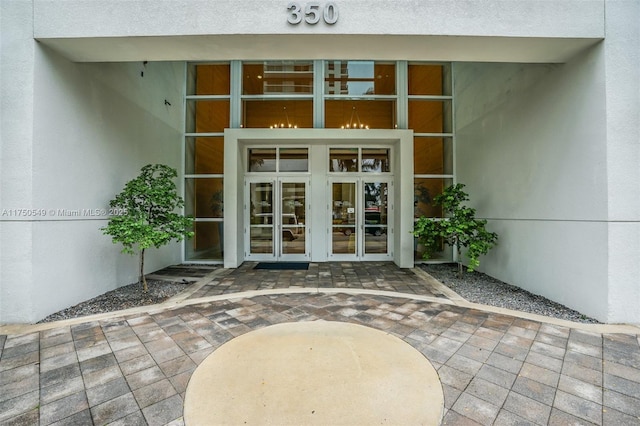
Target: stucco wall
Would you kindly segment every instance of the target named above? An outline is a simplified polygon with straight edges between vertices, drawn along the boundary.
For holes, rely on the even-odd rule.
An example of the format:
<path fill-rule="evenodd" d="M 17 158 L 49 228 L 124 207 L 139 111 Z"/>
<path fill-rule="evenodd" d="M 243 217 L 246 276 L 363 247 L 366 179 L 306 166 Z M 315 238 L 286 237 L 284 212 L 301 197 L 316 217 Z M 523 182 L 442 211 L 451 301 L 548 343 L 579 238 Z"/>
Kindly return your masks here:
<path fill-rule="evenodd" d="M 606 322 L 640 323 L 640 220 L 640 42 L 640 4 L 634 0 L 606 1 L 606 40 L 562 65 L 483 64 L 455 64 L 457 148 L 457 169 L 459 181 L 467 184 L 479 216 L 488 218 L 492 229 L 500 234 L 500 245 L 483 260 L 482 269 L 491 275 L 557 301 Z"/>
<path fill-rule="evenodd" d="M 640 2 L 632 0 L 606 2 L 606 37 L 604 44 L 606 95 L 607 167 L 609 226 L 609 297 L 608 318 L 610 322 L 631 322 L 640 323 L 640 242 L 640 24 Z"/>
<path fill-rule="evenodd" d="M 120 248 L 98 230 L 107 223 L 106 217 L 84 216 L 78 217 L 61 211 L 107 208 L 109 200 L 147 163 L 164 163 L 180 169 L 184 67 L 183 63 L 152 63 L 84 64 L 72 63 L 30 38 L 23 42 L 26 63 L 31 62 L 30 79 L 15 91 L 17 106 L 28 105 L 20 111 L 2 108 L 3 121 L 19 123 L 14 131 L 3 135 L 3 155 L 13 143 L 26 152 L 19 158 L 2 156 L 3 174 L 12 166 L 27 175 L 23 179 L 3 180 L 2 209 L 32 208 L 47 211 L 46 217 L 2 223 L 1 322 L 29 322 L 38 320 L 51 313 L 119 286 L 137 281 L 137 259 L 120 253 Z M 181 261 L 180 244 L 173 244 L 160 250 L 149 250 L 146 260 L 146 270 L 150 271 Z M 22 79 L 20 68 L 6 73 L 3 68 L 3 86 Z M 3 58 L 3 64 L 15 61 Z M 16 254 L 27 260 L 16 259 Z"/>
<path fill-rule="evenodd" d="M 315 25 L 303 23 L 294 26 L 288 23 L 287 2 L 276 0 L 167 0 L 159 1 L 137 0 L 120 1 L 70 0 L 60 1 L 34 0 L 35 37 L 76 61 L 179 60 L 330 58 L 421 60 L 426 59 L 448 61 L 462 60 L 554 62 L 604 37 L 604 0 L 523 1 L 497 0 L 344 0 L 334 3 L 340 12 L 336 24 L 328 25 L 322 19 Z M 299 2 L 303 8 L 311 2 Z"/>
<path fill-rule="evenodd" d="M 139 36 L 173 36 L 231 34 L 283 34 L 296 33 L 319 34 L 328 33 L 355 34 L 406 34 L 457 35 L 515 37 L 531 36 L 554 37 L 590 37 L 602 35 L 604 2 L 600 0 L 566 0 L 551 2 L 544 0 L 510 1 L 498 0 L 375 0 L 345 0 L 334 2 L 339 10 L 339 20 L 333 25 L 326 25 L 321 18 L 318 25 L 290 26 L 287 22 L 287 2 L 276 0 L 247 0 L 240 2 L 233 0 L 166 0 L 162 1 L 134 0 L 121 1 L 67 0 L 60 2 L 45 0 L 35 0 L 36 37 L 57 38 Z M 307 2 L 301 1 L 303 9 Z"/>
<path fill-rule="evenodd" d="M 457 138 L 456 163 L 458 182 L 466 184 L 478 216 L 489 219 L 488 227 L 500 235 L 499 245 L 482 260 L 482 270 L 495 277 L 551 299 L 602 320 L 607 320 L 608 277 L 607 220 L 608 216 L 605 96 L 603 49 L 601 45 L 562 65 L 489 64 L 454 64 Z"/>
<path fill-rule="evenodd" d="M 0 28 L 2 32 L 0 40 L 0 208 L 31 206 L 32 193 L 31 158 L 32 147 L 30 142 L 33 134 L 33 89 L 35 44 L 32 39 L 33 27 L 31 19 L 33 12 L 30 2 L 15 2 L 1 1 L 0 6 Z M 31 240 L 32 227 L 30 222 L 12 222 L 12 217 L 0 216 L 0 322 L 4 321 L 4 317 L 18 319 L 20 312 L 15 310 L 13 306 L 19 300 L 23 301 L 21 309 L 31 312 L 31 287 L 24 283 L 31 283 L 33 275 L 31 268 L 32 254 Z"/>

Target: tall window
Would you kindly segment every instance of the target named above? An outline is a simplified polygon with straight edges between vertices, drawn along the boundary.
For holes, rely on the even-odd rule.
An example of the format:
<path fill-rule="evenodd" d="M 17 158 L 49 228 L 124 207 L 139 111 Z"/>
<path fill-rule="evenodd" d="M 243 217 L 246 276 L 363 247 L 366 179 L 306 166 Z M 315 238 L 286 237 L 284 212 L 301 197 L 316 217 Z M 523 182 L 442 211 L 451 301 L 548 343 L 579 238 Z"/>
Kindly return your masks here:
<path fill-rule="evenodd" d="M 408 66 L 408 127 L 414 131 L 414 217 L 426 216 L 440 219 L 443 215 L 442 208 L 433 204 L 433 198 L 453 183 L 454 176 L 453 167 L 452 91 L 450 65 L 411 63 Z M 434 258 L 451 259 L 452 253 L 443 246 L 443 251 L 436 254 Z M 416 244 L 415 260 L 422 260 L 422 248 Z"/>
<path fill-rule="evenodd" d="M 274 127 L 295 128 L 313 128 L 313 82 L 314 72 L 313 61 L 269 61 L 260 63 L 248 62 L 242 64 L 242 125 L 246 128 L 270 128 Z"/>
<path fill-rule="evenodd" d="M 410 62 L 351 60 L 281 60 L 194 64 L 188 64 L 185 131 L 185 185 L 186 213 L 195 217 L 195 238 L 186 242 L 186 260 L 222 261 L 223 257 L 223 235 L 224 129 L 230 127 L 232 122 L 243 128 L 286 128 L 383 129 L 408 128 L 414 130 L 414 216 L 443 217 L 442 210 L 433 204 L 433 198 L 454 182 L 453 90 L 450 64 Z M 356 171 L 389 172 L 389 152 L 360 147 L 345 147 L 331 151 L 331 171 Z M 306 152 L 279 151 L 279 161 L 286 160 L 289 168 L 308 167 Z M 443 251 L 437 255 L 443 259 L 451 259 L 452 251 Z M 421 261 L 422 249 L 416 244 L 415 259 Z M 263 169 L 272 163 L 264 160 Z M 267 155 L 255 150 L 254 155 Z"/>
<path fill-rule="evenodd" d="M 230 67 L 228 63 L 220 64 L 195 64 L 189 66 L 186 105 L 185 160 L 185 213 L 195 218 L 194 225 L 195 237 L 186 242 L 186 259 L 191 260 L 223 260 L 223 188 L 224 128 L 229 127 L 230 107 Z"/>
<path fill-rule="evenodd" d="M 392 129 L 397 127 L 396 64 L 392 62 L 354 61 L 325 61 L 324 92 L 325 128 L 372 129 Z"/>

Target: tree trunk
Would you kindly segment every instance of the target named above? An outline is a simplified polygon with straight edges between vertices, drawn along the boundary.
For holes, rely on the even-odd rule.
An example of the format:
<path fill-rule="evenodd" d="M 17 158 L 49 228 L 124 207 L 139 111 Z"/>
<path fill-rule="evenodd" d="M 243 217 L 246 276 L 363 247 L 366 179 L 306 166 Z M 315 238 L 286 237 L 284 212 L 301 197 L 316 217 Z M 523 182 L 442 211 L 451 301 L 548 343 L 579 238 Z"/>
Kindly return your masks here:
<path fill-rule="evenodd" d="M 457 255 L 458 271 L 458 278 L 461 279 L 462 279 L 463 275 L 463 269 L 462 260 L 461 249 L 459 245 L 460 244 L 456 244 L 457 251 L 458 257 Z"/>
<path fill-rule="evenodd" d="M 142 282 L 143 286 L 143 291 L 146 293 L 148 291 L 148 287 L 145 275 L 144 274 L 144 249 L 141 249 L 140 254 L 140 265 L 139 278 L 139 282 Z"/>

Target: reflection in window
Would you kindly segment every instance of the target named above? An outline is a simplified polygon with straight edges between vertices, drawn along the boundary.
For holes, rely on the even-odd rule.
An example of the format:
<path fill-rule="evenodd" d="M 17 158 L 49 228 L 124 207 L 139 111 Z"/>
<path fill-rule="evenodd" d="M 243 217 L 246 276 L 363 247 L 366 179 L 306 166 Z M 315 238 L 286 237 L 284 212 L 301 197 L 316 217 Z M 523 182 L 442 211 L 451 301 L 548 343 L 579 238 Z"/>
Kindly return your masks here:
<path fill-rule="evenodd" d="M 280 148 L 279 153 L 279 172 L 308 172 L 308 148 Z"/>
<path fill-rule="evenodd" d="M 325 94 L 332 95 L 349 95 L 356 96 L 379 95 L 395 95 L 395 63 L 391 62 L 389 63 L 369 61 L 325 61 Z"/>
<path fill-rule="evenodd" d="M 390 166 L 389 149 L 385 148 L 362 148 L 362 157 L 361 168 L 363 172 L 390 172 Z"/>
<path fill-rule="evenodd" d="M 358 148 L 330 148 L 330 172 L 358 172 Z"/>
<path fill-rule="evenodd" d="M 273 225 L 273 184 L 268 182 L 250 183 L 250 207 L 251 225 Z"/>
<path fill-rule="evenodd" d="M 276 172 L 276 148 L 252 148 L 248 150 L 248 172 Z"/>
<path fill-rule="evenodd" d="M 313 61 L 269 61 L 258 63 L 243 63 L 243 95 L 275 95 L 279 94 L 296 95 L 302 95 L 313 94 Z"/>
<path fill-rule="evenodd" d="M 223 178 L 187 178 L 185 184 L 185 189 L 187 202 L 185 204 L 185 214 L 199 218 L 223 218 Z"/>
<path fill-rule="evenodd" d="M 309 167 L 308 148 L 286 148 L 266 147 L 264 148 L 252 148 L 248 149 L 248 172 L 308 172 Z"/>
<path fill-rule="evenodd" d="M 439 248 L 437 252 L 431 253 L 429 260 L 432 261 L 437 261 L 442 260 L 450 262 L 453 258 L 453 247 L 440 241 L 438 244 Z M 424 245 L 418 243 L 417 238 L 414 238 L 414 259 L 417 261 L 424 261 L 423 255 L 425 251 Z"/>
<path fill-rule="evenodd" d="M 222 220 L 215 222 L 194 222 L 194 228 L 195 234 L 193 238 L 185 241 L 186 259 L 193 260 L 223 260 L 223 243 L 224 237 Z"/>
<path fill-rule="evenodd" d="M 223 174 L 224 146 L 224 137 L 187 137 L 185 144 L 186 153 L 185 158 L 185 174 Z"/>
<path fill-rule="evenodd" d="M 420 216 L 433 217 L 443 217 L 442 206 L 436 206 L 433 201 L 434 197 L 441 194 L 445 189 L 453 184 L 453 180 L 449 178 L 414 178 L 414 217 L 419 218 Z"/>

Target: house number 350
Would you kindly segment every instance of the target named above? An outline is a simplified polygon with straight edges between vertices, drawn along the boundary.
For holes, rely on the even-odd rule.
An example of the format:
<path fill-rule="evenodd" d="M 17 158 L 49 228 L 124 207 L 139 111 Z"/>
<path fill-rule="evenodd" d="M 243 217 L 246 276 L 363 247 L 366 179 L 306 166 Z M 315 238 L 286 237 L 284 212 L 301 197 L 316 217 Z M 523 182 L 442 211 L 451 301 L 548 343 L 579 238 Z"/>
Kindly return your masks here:
<path fill-rule="evenodd" d="M 325 23 L 331 25 L 336 23 L 339 15 L 337 5 L 331 1 L 324 4 L 324 5 L 318 2 L 308 2 L 304 4 L 304 6 L 297 2 L 290 2 L 287 7 L 289 14 L 287 21 L 291 24 L 295 25 L 301 23 L 303 19 L 308 24 L 314 25 L 318 23 L 322 17 Z"/>

